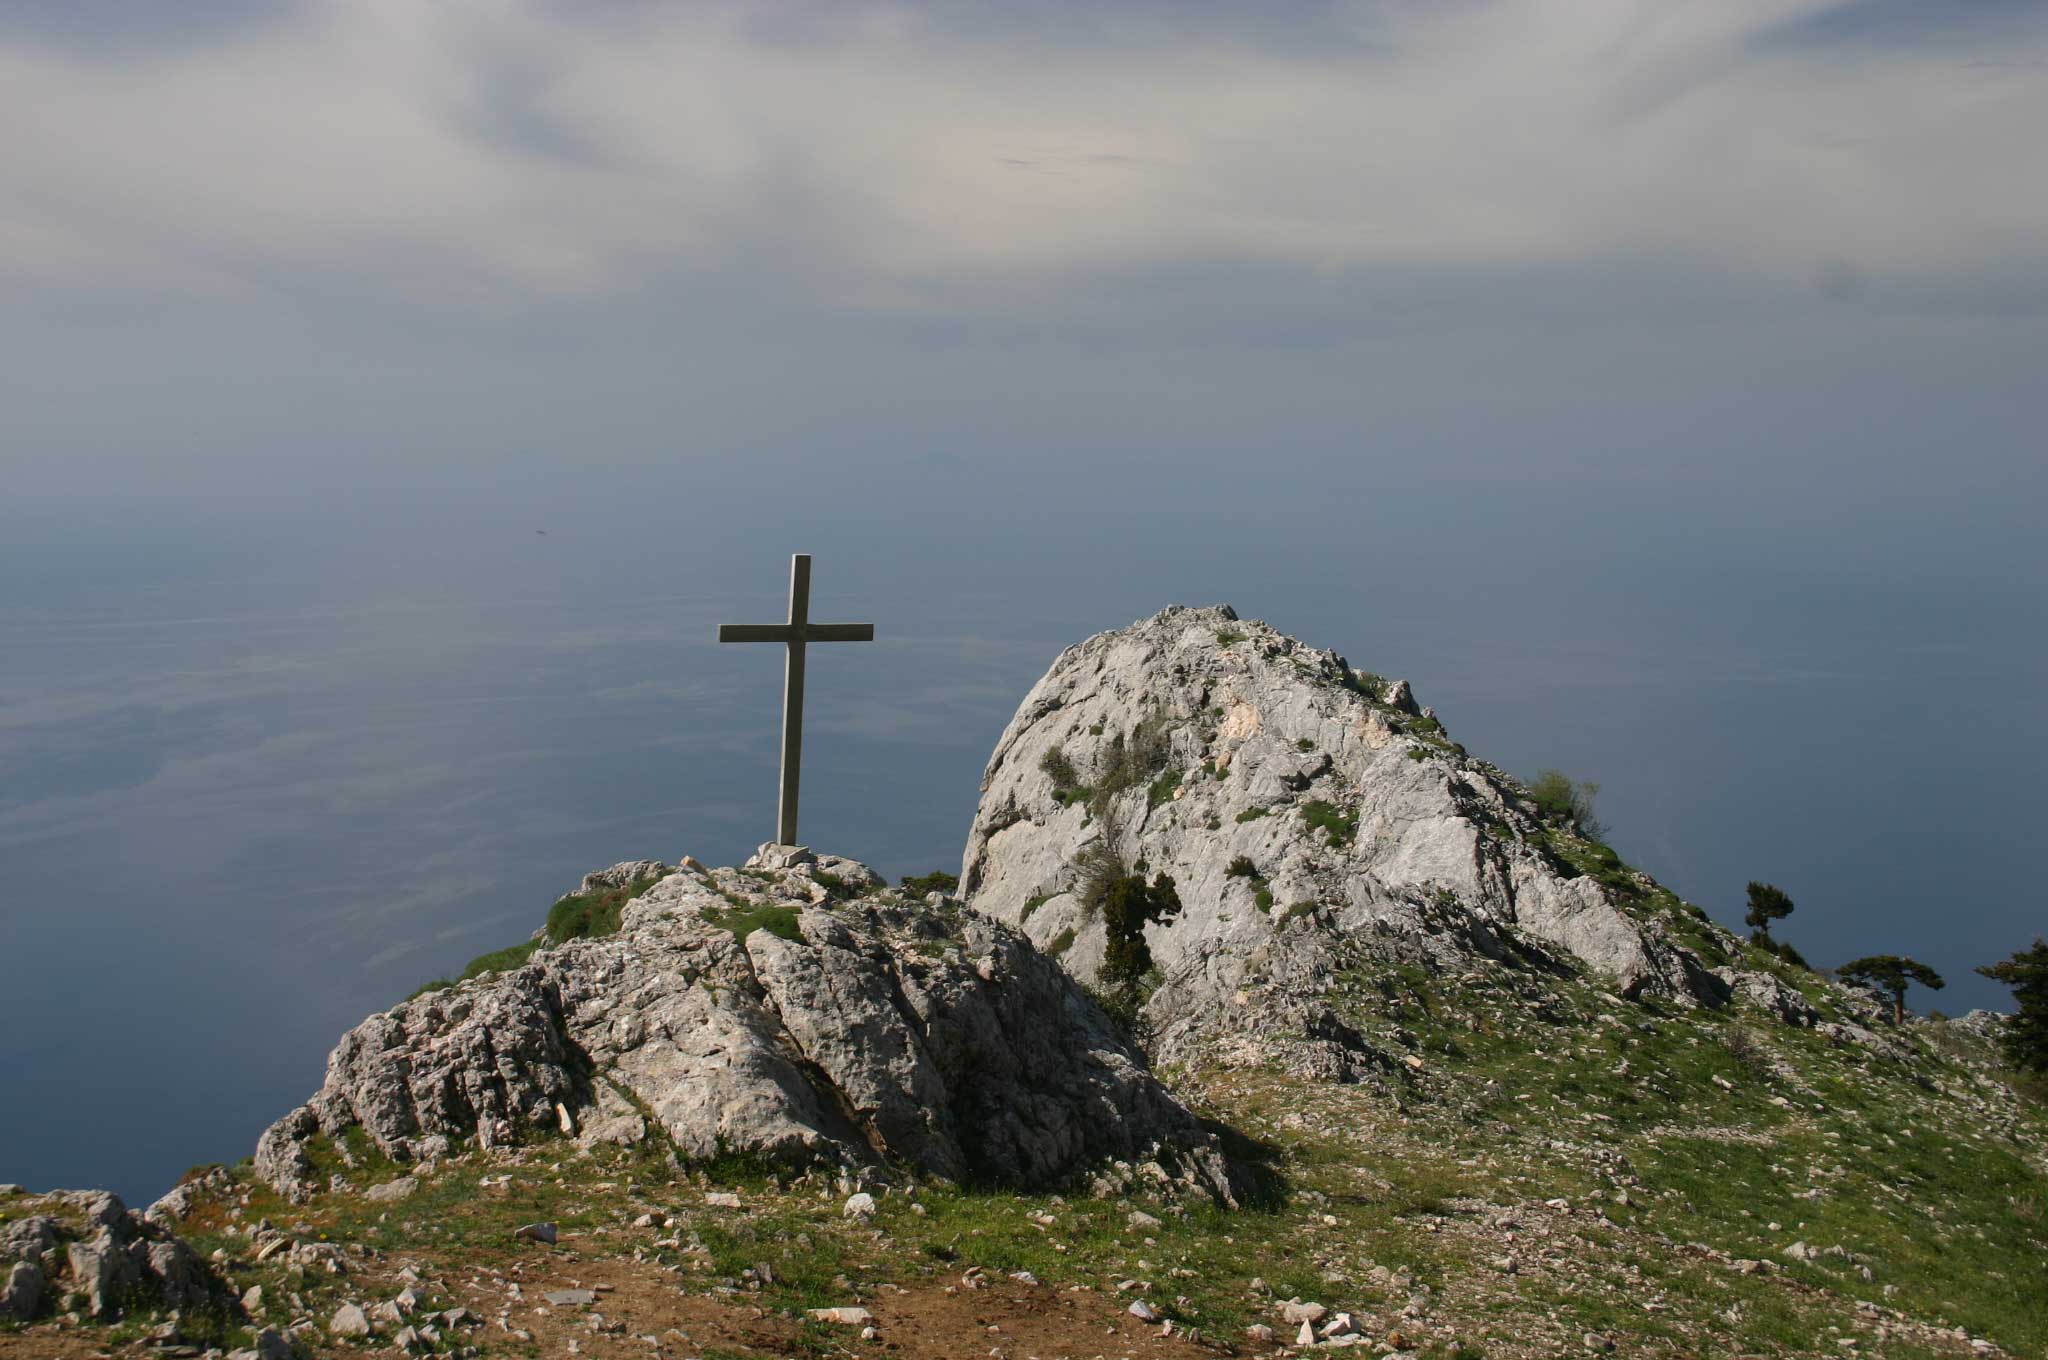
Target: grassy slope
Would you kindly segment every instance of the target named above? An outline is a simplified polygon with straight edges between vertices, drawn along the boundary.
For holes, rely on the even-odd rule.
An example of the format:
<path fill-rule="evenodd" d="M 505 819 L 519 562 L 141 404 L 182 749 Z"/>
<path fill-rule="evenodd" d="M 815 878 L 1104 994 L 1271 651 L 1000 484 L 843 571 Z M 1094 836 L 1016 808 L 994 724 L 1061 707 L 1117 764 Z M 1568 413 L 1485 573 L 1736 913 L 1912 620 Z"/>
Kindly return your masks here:
<path fill-rule="evenodd" d="M 885 1283 L 951 1281 L 970 1266 L 1111 1292 L 1135 1279 L 1162 1312 L 1213 1337 L 1236 1337 L 1290 1294 L 1362 1310 L 1375 1340 L 1404 1342 L 1424 1355 L 1514 1357 L 1578 1351 L 1593 1332 L 1633 1355 L 1834 1353 L 1846 1335 L 1867 1354 L 1906 1358 L 1968 1353 L 1928 1328 L 1957 1325 L 2018 1355 L 2048 1352 L 2042 1288 L 2044 1181 L 2040 1115 L 1981 1082 L 1976 1043 L 1926 1024 L 1910 1064 L 1863 1057 L 1814 1035 L 1705 1012 L 1650 1013 L 1569 982 L 1533 997 L 1527 977 L 1491 969 L 1477 981 L 1360 974 L 1339 1001 L 1360 1024 L 1405 1031 L 1425 1066 L 1387 1091 L 1301 1082 L 1267 1071 L 1178 1074 L 1184 1090 L 1284 1187 L 1268 1204 L 1242 1211 L 922 1189 L 885 1194 L 872 1226 L 842 1217 L 843 1190 L 821 1175 L 784 1186 L 742 1166 L 678 1172 L 659 1145 L 585 1155 L 568 1143 L 539 1143 L 512 1168 L 471 1156 L 444 1164 L 412 1199 L 382 1207 L 345 1193 L 289 1207 L 238 1172 L 249 1198 L 237 1217 L 473 1271 L 505 1269 L 533 1252 L 507 1235 L 519 1221 L 555 1219 L 578 1253 L 672 1267 L 686 1290 L 733 1288 L 774 1311 L 847 1303 Z M 377 1288 L 366 1278 L 297 1280 L 268 1266 L 245 1266 L 236 1280 L 299 1293 L 312 1317 Z M 214 1210 L 189 1225 L 196 1245 L 248 1259 L 247 1245 Z M 331 1165 L 360 1186 L 401 1174 L 358 1142 L 349 1165 L 330 1147 Z M 746 1211 L 704 1208 L 702 1190 L 713 1183 L 742 1189 Z M 1780 1254 L 1795 1239 L 1852 1253 L 1798 1264 Z M 529 1353 L 500 1330 L 464 1337 L 490 1354 Z M 1903 1312 L 1922 1325 L 1902 1327 L 1858 1310 L 1859 1301 Z M 809 1328 L 809 1350 L 828 1354 L 846 1338 Z M 630 1226 L 648 1209 L 678 1216 L 668 1228 Z M 1731 1257 L 1772 1261 L 1767 1274 L 1742 1274 Z M 477 1179 L 507 1170 L 511 1186 L 482 1193 Z M 1129 1225 L 1134 1206 L 1163 1219 L 1158 1227 Z M 772 1284 L 748 1277 L 766 1262 Z"/>
<path fill-rule="evenodd" d="M 557 1259 L 660 1273 L 661 1288 L 740 1298 L 792 1316 L 789 1347 L 820 1355 L 842 1352 L 847 1336 L 800 1321 L 800 1310 L 872 1297 L 882 1283 L 940 1285 L 977 1266 L 998 1275 L 1027 1270 L 1050 1286 L 1142 1291 L 1164 1314 L 1213 1338 L 1238 1339 L 1291 1294 L 1357 1310 L 1376 1344 L 1438 1357 L 1530 1357 L 1582 1351 L 1591 1333 L 1631 1355 L 1835 1354 L 1846 1336 L 1870 1356 L 1967 1355 L 1967 1341 L 1933 1329 L 1957 1326 L 2019 1355 L 2048 1353 L 2043 1114 L 1996 1079 L 1983 1042 L 1939 1022 L 1887 1033 L 1911 1054 L 1894 1060 L 1741 1010 L 1710 1012 L 1629 1005 L 1587 979 L 1550 979 L 1492 964 L 1457 978 L 1363 962 L 1340 976 L 1328 999 L 1377 1045 L 1415 1058 L 1375 1085 L 1331 1086 L 1260 1069 L 1167 1074 L 1269 1179 L 1269 1199 L 1244 1211 L 896 1187 L 871 1225 L 841 1215 L 844 1188 L 819 1175 L 785 1184 L 741 1165 L 679 1169 L 662 1143 L 590 1153 L 551 1139 L 502 1158 L 456 1157 L 424 1177 L 412 1198 L 378 1205 L 346 1191 L 292 1207 L 236 1167 L 236 1192 L 183 1225 L 201 1251 L 226 1250 L 237 1287 L 264 1284 L 279 1321 L 396 1295 L 400 1262 L 475 1279 L 532 1267 L 537 1249 L 508 1235 L 518 1222 L 553 1219 L 565 1234 Z M 300 1238 L 357 1244 L 371 1253 L 345 1278 L 255 1261 L 245 1227 L 265 1219 Z M 1652 886 L 1631 903 L 1794 985 L 1828 1012 L 1840 999 L 1815 977 L 1740 945 Z M 358 1190 L 402 1174 L 357 1134 L 318 1153 Z M 537 1354 L 536 1344 L 493 1326 L 452 1341 L 504 1355 Z M 741 1187 L 744 1211 L 705 1206 L 711 1184 Z M 1795 1263 L 1782 1254 L 1796 1240 L 1841 1252 Z M 670 1226 L 632 1226 L 647 1211 L 674 1216 Z M 1164 1221 L 1133 1227 L 1133 1207 Z"/>

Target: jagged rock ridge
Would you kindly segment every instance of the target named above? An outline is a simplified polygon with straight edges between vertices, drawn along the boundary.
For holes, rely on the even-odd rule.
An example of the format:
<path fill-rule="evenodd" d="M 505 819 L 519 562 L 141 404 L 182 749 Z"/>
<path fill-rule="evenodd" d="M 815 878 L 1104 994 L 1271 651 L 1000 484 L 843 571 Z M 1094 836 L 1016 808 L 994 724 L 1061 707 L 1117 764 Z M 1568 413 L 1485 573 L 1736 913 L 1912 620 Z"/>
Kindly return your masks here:
<path fill-rule="evenodd" d="M 241 1316 L 235 1294 L 207 1262 L 164 1226 L 127 1208 L 117 1196 L 105 1191 L 55 1191 L 31 1197 L 10 1186 L 0 1188 L 0 1303 L 0 1320 L 27 1322 L 46 1312 L 61 1311 L 66 1297 L 81 1298 L 85 1316 L 109 1321 L 131 1310 L 167 1308 L 208 1312 L 227 1319 Z"/>
<path fill-rule="evenodd" d="M 740 871 L 633 861 L 584 879 L 584 892 L 661 874 L 659 882 L 626 905 L 618 933 L 541 948 L 522 966 L 426 994 L 363 1022 L 336 1046 L 321 1090 L 261 1136 L 255 1165 L 268 1183 L 297 1198 L 321 1189 L 314 1146 L 359 1126 L 384 1154 L 401 1162 L 437 1156 L 463 1138 L 492 1146 L 542 1133 L 631 1142 L 659 1133 L 687 1160 L 742 1154 L 789 1163 L 900 1164 L 927 1175 L 1019 1185 L 1064 1185 L 1116 1159 L 1231 1199 L 1230 1172 L 1213 1138 L 1158 1084 L 1089 998 L 1020 934 L 939 896 L 910 902 L 887 890 L 865 865 L 792 847 L 766 847 Z"/>
<path fill-rule="evenodd" d="M 1357 673 L 1336 653 L 1311 647 L 1223 607 L 1177 607 L 1065 650 L 1025 699 L 992 754 L 963 862 L 961 890 L 976 910 L 1016 925 L 1082 979 L 1094 979 L 1103 959 L 1104 929 L 1084 899 L 1085 855 L 1105 849 L 1121 866 L 1174 876 L 1183 909 L 1176 920 L 1146 928 L 1163 983 L 1147 1005 L 1161 1058 L 1197 1060 L 1261 1032 L 1281 1031 L 1325 1049 L 1330 1075 L 1344 1075 L 1360 1045 L 1315 998 L 1337 957 L 1360 952 L 1450 972 L 1484 956 L 1603 975 L 1623 994 L 1718 1005 L 1730 989 L 1657 913 L 1626 909 L 1620 895 L 1560 852 L 1585 842 L 1541 817 L 1517 783 L 1453 743 L 1405 683 Z M 1688 914 L 1684 929 L 1714 939 L 1719 932 Z"/>

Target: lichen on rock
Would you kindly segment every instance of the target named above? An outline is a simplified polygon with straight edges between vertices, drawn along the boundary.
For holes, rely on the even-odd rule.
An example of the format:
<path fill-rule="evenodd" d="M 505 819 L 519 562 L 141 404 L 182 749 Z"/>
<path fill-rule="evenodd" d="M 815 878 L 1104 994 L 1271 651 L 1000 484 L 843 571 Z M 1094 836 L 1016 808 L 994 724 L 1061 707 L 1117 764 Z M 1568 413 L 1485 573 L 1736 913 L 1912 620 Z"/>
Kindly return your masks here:
<path fill-rule="evenodd" d="M 618 933 L 541 947 L 519 966 L 428 993 L 363 1022 L 335 1047 L 321 1090 L 261 1136 L 255 1166 L 268 1183 L 299 1199 L 322 1189 L 319 1148 L 343 1149 L 355 1129 L 383 1156 L 401 1163 L 441 1153 L 462 1139 L 485 1146 L 567 1134 L 589 1142 L 661 1137 L 687 1162 L 738 1154 L 774 1162 L 897 1165 L 931 1177 L 1015 1186 L 1080 1185 L 1103 1162 L 1159 1162 L 1179 1184 L 1233 1200 L 1233 1174 L 1212 1137 L 1154 1078 L 1087 995 L 1014 929 L 963 911 L 955 900 L 905 901 L 857 861 L 768 845 L 741 869 L 671 871 L 624 908 Z M 639 880 L 653 861 L 633 861 L 586 878 L 586 888 Z"/>
<path fill-rule="evenodd" d="M 1343 1033 L 1343 1021 L 1316 999 L 1340 956 L 1368 955 L 1451 973 L 1483 957 L 1602 975 L 1622 994 L 1719 1005 L 1729 989 L 1653 912 L 1634 910 L 1609 883 L 1576 869 L 1558 851 L 1576 832 L 1546 823 L 1516 781 L 1457 746 L 1404 682 L 1358 673 L 1337 653 L 1308 646 L 1229 609 L 1177 607 L 1066 649 L 1023 701 L 989 761 L 961 872 L 961 890 L 976 910 L 1017 926 L 1043 947 L 1064 939 L 1061 964 L 1092 981 L 1103 960 L 1104 929 L 1087 896 L 1091 862 L 1102 859 L 1174 878 L 1183 911 L 1145 931 L 1163 981 L 1145 1008 L 1163 1061 L 1200 1061 L 1240 1049 L 1250 1057 L 1291 1046 L 1294 1067 L 1339 1076 L 1384 1060 Z M 1145 759 L 1133 770 L 1131 753 L 1142 732 Z"/>

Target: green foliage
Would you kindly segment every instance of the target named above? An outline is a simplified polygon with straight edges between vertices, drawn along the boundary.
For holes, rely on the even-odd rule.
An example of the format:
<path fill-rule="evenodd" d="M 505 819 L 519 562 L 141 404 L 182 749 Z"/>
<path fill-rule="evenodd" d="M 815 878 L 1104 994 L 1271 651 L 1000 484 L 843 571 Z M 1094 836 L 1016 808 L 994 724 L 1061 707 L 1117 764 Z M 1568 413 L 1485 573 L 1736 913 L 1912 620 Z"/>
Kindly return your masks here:
<path fill-rule="evenodd" d="M 1261 885 L 1255 893 L 1255 905 L 1262 910 L 1268 910 L 1273 906 L 1275 899 L 1269 887 Z"/>
<path fill-rule="evenodd" d="M 904 896 L 920 898 L 935 891 L 951 894 L 958 888 L 958 876 L 940 869 L 923 875 L 903 877 L 899 883 Z"/>
<path fill-rule="evenodd" d="M 1317 905 L 1314 901 L 1304 900 L 1290 903 L 1283 914 L 1283 922 L 1290 922 L 1312 914 L 1316 909 Z"/>
<path fill-rule="evenodd" d="M 1904 998 L 1909 985 L 1917 983 L 1931 990 L 1942 989 L 1946 984 L 1937 972 L 1923 964 L 1906 956 L 1878 955 L 1859 958 L 1843 965 L 1835 971 L 1840 979 L 1891 995 L 1894 1005 L 1894 1022 L 1902 1022 L 1904 1017 Z"/>
<path fill-rule="evenodd" d="M 1411 747 L 1406 752 L 1407 758 L 1414 762 L 1421 763 L 1429 758 L 1429 751 L 1423 747 Z"/>
<path fill-rule="evenodd" d="M 757 930 L 764 930 L 788 940 L 800 942 L 804 939 L 799 926 L 799 908 L 786 905 L 764 904 L 759 906 L 738 905 L 726 910 L 705 910 L 702 915 L 709 923 L 727 930 L 738 940 L 743 941 Z"/>
<path fill-rule="evenodd" d="M 1303 821 L 1326 832 L 1328 845 L 1343 846 L 1351 844 L 1355 838 L 1359 820 L 1359 811 L 1354 808 L 1346 811 L 1324 800 L 1313 800 L 1301 806 Z"/>
<path fill-rule="evenodd" d="M 1307 737 L 1297 738 L 1296 747 L 1299 752 L 1306 753 L 1314 750 L 1315 748 L 1313 740 Z"/>
<path fill-rule="evenodd" d="M 1149 786 L 1147 797 L 1148 809 L 1155 808 L 1171 800 L 1183 777 L 1183 772 L 1173 768 L 1158 776 Z"/>
<path fill-rule="evenodd" d="M 2023 1071 L 2048 1074 L 2048 942 L 2038 937 L 2030 949 L 2018 951 L 2002 962 L 1980 967 L 1975 971 L 2012 988 L 2017 1005 L 2017 1013 L 2005 1023 L 2000 1041 L 2008 1061 Z"/>
<path fill-rule="evenodd" d="M 1554 825 L 1577 831 L 1589 839 L 1603 840 L 1607 829 L 1594 813 L 1594 801 L 1600 786 L 1592 781 L 1575 781 L 1557 769 L 1544 769 L 1528 786 L 1530 795 L 1542 819 Z"/>
<path fill-rule="evenodd" d="M 1118 879 L 1126 875 L 1127 871 L 1121 859 L 1105 840 L 1099 839 L 1085 845 L 1076 854 L 1073 862 L 1076 873 L 1074 892 L 1084 916 L 1091 918 L 1099 913 L 1110 886 Z"/>
<path fill-rule="evenodd" d="M 1165 770 L 1171 759 L 1171 749 L 1166 720 L 1161 716 L 1155 715 L 1141 721 L 1127 733 L 1119 733 L 1110 739 L 1097 774 L 1090 806 L 1098 816 L 1105 815 L 1109 802 L 1126 790 L 1148 782 Z"/>
<path fill-rule="evenodd" d="M 617 933 L 621 926 L 623 907 L 655 884 L 659 878 L 647 875 L 622 886 L 569 895 L 557 901 L 549 911 L 546 930 L 549 944 L 560 944 L 573 939 L 602 937 Z"/>
<path fill-rule="evenodd" d="M 1384 678 L 1371 672 L 1356 670 L 1347 670 L 1342 680 L 1346 687 L 1358 693 L 1375 703 L 1381 702 L 1387 683 Z"/>
<path fill-rule="evenodd" d="M 530 941 L 482 954 L 471 960 L 456 977 L 431 980 L 417 987 L 406 999 L 411 1000 L 488 973 L 511 971 L 522 965 L 539 946 L 539 941 Z"/>
<path fill-rule="evenodd" d="M 1768 938 L 1771 922 L 1788 917 L 1795 909 L 1793 900 L 1781 890 L 1770 884 L 1751 880 L 1747 886 L 1747 909 L 1744 922 L 1751 927 L 1758 939 Z"/>
<path fill-rule="evenodd" d="M 1053 894 L 1041 893 L 1032 897 L 1025 902 L 1020 912 L 1019 921 L 1020 926 L 1046 902 Z"/>
<path fill-rule="evenodd" d="M 1237 813 L 1234 819 L 1236 823 L 1243 824 L 1251 822 L 1270 815 L 1270 809 L 1262 807 L 1253 807 Z"/>
<path fill-rule="evenodd" d="M 1152 970 L 1153 962 L 1144 934 L 1145 924 L 1170 922 L 1182 909 L 1173 878 L 1161 873 L 1148 886 L 1142 875 L 1124 875 L 1110 882 L 1103 896 L 1101 909 L 1107 937 L 1100 976 L 1112 992 L 1128 1001 L 1141 980 Z"/>
<path fill-rule="evenodd" d="M 1049 942 L 1046 951 L 1047 955 L 1054 958 L 1060 957 L 1070 949 L 1076 940 L 1076 933 L 1071 927 L 1063 930 Z"/>
<path fill-rule="evenodd" d="M 1062 747 L 1056 745 L 1045 752 L 1040 759 L 1039 768 L 1054 784 L 1056 792 L 1078 788 L 1082 782 L 1078 772 Z"/>
<path fill-rule="evenodd" d="M 1261 875 L 1249 857 L 1240 855 L 1233 858 L 1226 867 L 1226 877 L 1241 877 L 1249 879 L 1262 879 Z"/>
<path fill-rule="evenodd" d="M 619 887 L 566 896 L 556 902 L 548 914 L 544 943 L 559 944 L 576 938 L 593 938 L 617 933 L 621 925 L 623 907 L 659 881 L 658 876 L 646 876 Z M 475 956 L 455 978 L 444 977 L 423 983 L 405 999 L 409 1000 L 488 973 L 511 971 L 524 964 L 544 941 L 531 940 Z"/>
<path fill-rule="evenodd" d="M 1811 966 L 1790 942 L 1779 940 L 1764 934 L 1759 934 L 1750 941 L 1752 946 L 1798 968 L 1811 971 Z"/>
<path fill-rule="evenodd" d="M 1245 640 L 1246 634 L 1233 630 L 1218 630 L 1214 635 L 1219 646 L 1227 648 Z"/>

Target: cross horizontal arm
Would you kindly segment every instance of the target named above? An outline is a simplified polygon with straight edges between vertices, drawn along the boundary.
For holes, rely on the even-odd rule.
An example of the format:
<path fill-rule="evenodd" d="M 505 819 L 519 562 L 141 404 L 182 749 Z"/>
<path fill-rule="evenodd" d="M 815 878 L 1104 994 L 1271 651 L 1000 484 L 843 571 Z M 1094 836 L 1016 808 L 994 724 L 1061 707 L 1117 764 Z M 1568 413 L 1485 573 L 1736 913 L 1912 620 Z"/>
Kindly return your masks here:
<path fill-rule="evenodd" d="M 718 642 L 789 642 L 799 640 L 810 642 L 862 642 L 874 640 L 874 625 L 867 623 L 847 623 L 843 624 L 809 624 L 800 626 L 787 624 L 767 625 L 747 625 L 727 624 L 718 626 Z"/>

